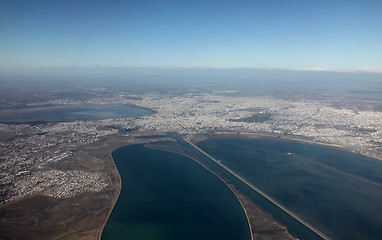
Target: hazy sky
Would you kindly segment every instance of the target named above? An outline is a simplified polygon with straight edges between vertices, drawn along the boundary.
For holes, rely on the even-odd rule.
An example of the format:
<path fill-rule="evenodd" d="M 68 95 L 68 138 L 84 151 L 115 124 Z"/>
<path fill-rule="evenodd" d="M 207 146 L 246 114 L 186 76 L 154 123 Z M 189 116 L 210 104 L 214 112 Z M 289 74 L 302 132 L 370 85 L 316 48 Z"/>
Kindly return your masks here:
<path fill-rule="evenodd" d="M 204 67 L 233 68 L 237 67 L 302 69 L 317 68 L 353 70 L 365 69 L 382 70 L 382 0 L 376 0 L 314 0 L 294 0 L 230 1 L 218 0 L 214 1 L 182 0 L 167 1 L 163 0 L 147 1 L 143 0 L 131 1 L 64 0 L 54 1 L 24 0 L 0 0 L 0 67 L 51 66 L 92 66 L 96 65 L 138 67 Z"/>

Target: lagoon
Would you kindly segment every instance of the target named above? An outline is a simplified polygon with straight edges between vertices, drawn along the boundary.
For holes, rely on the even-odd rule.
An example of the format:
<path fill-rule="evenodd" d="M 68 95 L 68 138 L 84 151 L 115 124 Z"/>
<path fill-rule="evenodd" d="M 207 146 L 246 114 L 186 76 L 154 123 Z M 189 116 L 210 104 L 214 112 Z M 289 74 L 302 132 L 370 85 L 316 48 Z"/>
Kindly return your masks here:
<path fill-rule="evenodd" d="M 212 173 L 195 161 L 187 157 L 169 152 L 147 148 L 141 144 L 123 147 L 115 150 L 112 154 L 122 180 L 122 191 L 102 234 L 102 240 L 121 239 L 159 240 L 192 239 L 247 240 L 251 239 L 250 230 L 245 213 L 239 201 L 227 185 Z"/>
<path fill-rule="evenodd" d="M 84 121 L 91 120 L 97 120 L 115 118 L 121 118 L 141 116 L 153 113 L 152 110 L 129 104 L 73 104 L 69 105 L 65 105 L 44 107 L 36 107 L 23 109 L 8 113 L 9 114 L 0 114 L 0 122 L 7 123 L 55 122 L 69 121 L 84 120 Z"/>

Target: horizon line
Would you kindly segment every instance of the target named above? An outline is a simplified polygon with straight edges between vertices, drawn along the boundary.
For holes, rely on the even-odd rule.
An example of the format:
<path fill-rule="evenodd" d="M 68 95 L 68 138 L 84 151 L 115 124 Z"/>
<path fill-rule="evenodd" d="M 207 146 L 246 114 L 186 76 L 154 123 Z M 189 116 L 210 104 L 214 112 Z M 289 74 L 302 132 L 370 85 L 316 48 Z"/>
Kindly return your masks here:
<path fill-rule="evenodd" d="M 220 67 L 198 66 L 133 66 L 113 65 L 109 65 L 95 64 L 93 65 L 46 65 L 30 66 L 0 66 L 0 69 L 7 69 L 9 70 L 17 68 L 18 72 L 21 69 L 26 69 L 30 70 L 35 69 L 47 69 L 89 69 L 93 68 L 102 69 L 162 69 L 202 69 L 209 70 L 207 69 L 216 70 L 256 70 L 279 71 L 287 71 L 310 72 L 322 72 L 345 73 L 382 73 L 382 68 L 366 67 L 361 67 L 353 69 L 331 68 L 326 68 L 317 66 L 313 67 L 301 68 L 293 68 L 271 67 Z"/>

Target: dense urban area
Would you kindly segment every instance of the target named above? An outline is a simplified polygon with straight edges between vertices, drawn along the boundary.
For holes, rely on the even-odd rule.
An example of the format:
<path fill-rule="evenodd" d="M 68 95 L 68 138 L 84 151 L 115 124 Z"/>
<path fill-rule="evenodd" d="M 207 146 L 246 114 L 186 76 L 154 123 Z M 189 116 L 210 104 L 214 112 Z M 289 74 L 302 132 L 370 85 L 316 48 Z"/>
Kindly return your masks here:
<path fill-rule="evenodd" d="M 100 173 L 74 170 L 63 171 L 54 168 L 54 164 L 72 157 L 79 148 L 96 142 L 104 138 L 120 134 L 141 134 L 145 132 L 178 132 L 189 138 L 196 133 L 212 131 L 222 131 L 258 133 L 290 137 L 317 142 L 333 144 L 358 153 L 381 159 L 382 154 L 382 112 L 367 108 L 362 109 L 358 107 L 338 106 L 329 101 L 309 98 L 304 99 L 282 98 L 271 96 L 243 96 L 233 91 L 218 91 L 211 93 L 177 95 L 173 96 L 161 94 L 145 94 L 138 97 L 125 92 L 119 92 L 113 96 L 92 98 L 81 102 L 64 99 L 53 100 L 45 103 L 58 106 L 72 104 L 132 104 L 154 110 L 154 113 L 145 116 L 99 120 L 43 123 L 38 124 L 34 123 L 0 123 L 1 146 L 0 177 L 1 186 L 0 203 L 4 204 L 13 200 L 39 193 L 47 194 L 56 198 L 73 197 L 83 191 L 101 191 L 109 184 L 108 179 Z"/>

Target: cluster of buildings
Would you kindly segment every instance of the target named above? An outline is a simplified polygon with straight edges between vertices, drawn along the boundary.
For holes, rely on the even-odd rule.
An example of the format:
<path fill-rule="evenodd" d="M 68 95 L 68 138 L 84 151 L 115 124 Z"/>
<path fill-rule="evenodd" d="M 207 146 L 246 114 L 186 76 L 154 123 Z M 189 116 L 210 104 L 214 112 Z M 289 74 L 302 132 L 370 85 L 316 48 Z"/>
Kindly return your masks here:
<path fill-rule="evenodd" d="M 245 97 L 237 96 L 228 96 L 213 94 L 194 95 L 171 97 L 144 96 L 142 100 L 134 101 L 138 105 L 153 109 L 158 113 L 144 117 L 135 123 L 143 129 L 150 129 L 162 132 L 169 131 L 175 131 L 189 134 L 211 130 L 222 130 L 267 133 L 281 135 L 302 137 L 310 140 L 338 145 L 372 157 L 381 158 L 382 148 L 382 112 L 376 111 L 355 111 L 350 109 L 334 106 L 329 102 L 309 100 L 299 101 L 280 99 L 264 96 Z M 256 113 L 267 112 L 271 117 L 265 121 L 256 121 Z M 252 122 L 248 121 L 252 116 L 254 120 Z M 239 119 L 247 119 L 242 121 Z"/>
<path fill-rule="evenodd" d="M 65 171 L 55 170 L 43 170 L 41 171 L 34 172 L 29 176 L 24 178 L 13 185 L 13 190 L 23 197 L 38 193 L 44 193 L 56 198 L 69 197 L 75 197 L 79 193 L 87 191 L 100 191 L 105 188 L 108 184 L 105 178 L 100 172 L 89 172 L 74 170 Z"/>
<path fill-rule="evenodd" d="M 109 126 L 112 124 L 117 125 L 121 128 L 129 128 L 132 124 L 130 120 L 125 120 L 118 125 L 116 120 L 102 120 L 100 121 L 81 121 L 41 124 L 32 126 L 29 124 L 0 124 L 0 134 L 3 138 L 0 144 L 1 148 L 0 163 L 0 205 L 10 201 L 14 198 L 20 196 L 27 196 L 36 193 L 45 193 L 56 197 L 73 196 L 79 192 L 91 189 L 96 190 L 104 189 L 99 186 L 92 188 L 86 187 L 92 179 L 92 172 L 85 172 L 74 178 L 70 181 L 65 181 L 59 178 L 64 177 L 64 172 L 45 171 L 54 167 L 54 164 L 58 163 L 66 159 L 73 157 L 76 151 L 83 146 L 99 141 L 101 138 L 116 135 L 120 130 Z M 45 185 L 35 186 L 35 180 L 40 178 L 45 179 L 45 184 L 53 183 L 48 189 Z M 85 178 L 89 178 L 89 181 L 76 181 L 81 179 L 81 175 Z M 65 172 L 68 174 L 75 176 L 75 172 Z M 54 181 L 55 178 L 60 179 L 60 181 Z"/>

